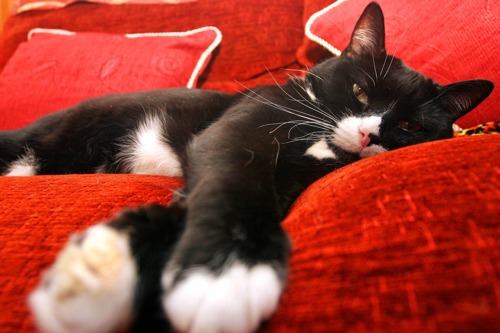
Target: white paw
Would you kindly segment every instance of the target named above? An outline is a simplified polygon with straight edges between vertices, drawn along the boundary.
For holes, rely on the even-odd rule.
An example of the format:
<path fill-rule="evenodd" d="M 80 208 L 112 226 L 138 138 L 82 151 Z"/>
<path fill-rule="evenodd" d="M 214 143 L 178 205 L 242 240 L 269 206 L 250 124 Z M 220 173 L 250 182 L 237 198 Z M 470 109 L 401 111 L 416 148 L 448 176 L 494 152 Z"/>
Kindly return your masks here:
<path fill-rule="evenodd" d="M 163 305 L 169 319 L 175 328 L 180 332 L 199 333 L 239 333 L 254 332 L 262 321 L 270 317 L 277 307 L 283 287 L 278 276 L 272 266 L 262 264 L 250 267 L 236 261 L 224 270 L 219 276 L 205 269 L 194 269 L 181 281 L 176 284 L 170 292 L 166 293 L 163 299 Z M 165 290 L 171 282 L 171 273 L 164 273 L 163 286 Z"/>
<path fill-rule="evenodd" d="M 100 333 L 109 332 L 126 325 L 131 316 L 135 287 L 137 280 L 136 266 L 131 254 L 127 235 L 119 232 L 105 225 L 97 225 L 88 229 L 83 236 L 79 235 L 73 236 L 60 254 L 51 268 L 45 274 L 41 283 L 34 292 L 30 295 L 29 302 L 38 326 L 43 332 L 60 333 Z"/>

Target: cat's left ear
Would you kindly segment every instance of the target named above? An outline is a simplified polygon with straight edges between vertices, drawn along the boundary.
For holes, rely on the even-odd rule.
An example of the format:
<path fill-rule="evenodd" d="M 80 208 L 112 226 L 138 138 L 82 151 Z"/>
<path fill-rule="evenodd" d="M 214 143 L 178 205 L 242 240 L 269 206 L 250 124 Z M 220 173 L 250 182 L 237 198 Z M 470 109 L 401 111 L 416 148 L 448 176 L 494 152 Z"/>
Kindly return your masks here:
<path fill-rule="evenodd" d="M 352 58 L 363 55 L 377 58 L 385 54 L 385 36 L 384 17 L 381 7 L 375 2 L 371 2 L 366 8 L 356 24 L 349 44 L 342 54 Z"/>
<path fill-rule="evenodd" d="M 454 83 L 444 86 L 439 98 L 445 104 L 453 119 L 454 120 L 458 119 L 472 110 L 482 102 L 486 98 L 487 98 L 494 88 L 494 84 L 490 81 L 484 80 L 468 80 L 470 81 L 465 81 Z"/>

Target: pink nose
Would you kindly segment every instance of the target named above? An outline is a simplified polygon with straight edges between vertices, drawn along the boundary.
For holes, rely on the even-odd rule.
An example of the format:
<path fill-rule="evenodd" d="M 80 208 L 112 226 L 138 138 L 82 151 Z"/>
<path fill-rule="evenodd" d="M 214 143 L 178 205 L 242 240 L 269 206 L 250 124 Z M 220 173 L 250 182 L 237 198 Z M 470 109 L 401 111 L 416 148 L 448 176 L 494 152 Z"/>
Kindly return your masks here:
<path fill-rule="evenodd" d="M 359 131 L 361 135 L 361 148 L 365 148 L 370 142 L 369 131 L 364 130 L 363 128 L 359 128 Z"/>

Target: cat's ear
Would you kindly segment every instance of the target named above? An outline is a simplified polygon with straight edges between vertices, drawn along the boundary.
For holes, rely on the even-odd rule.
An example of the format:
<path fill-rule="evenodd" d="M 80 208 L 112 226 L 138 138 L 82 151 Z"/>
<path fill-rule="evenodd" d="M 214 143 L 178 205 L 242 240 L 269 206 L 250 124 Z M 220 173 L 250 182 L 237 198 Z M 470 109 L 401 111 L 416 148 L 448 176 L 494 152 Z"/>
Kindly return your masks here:
<path fill-rule="evenodd" d="M 367 55 L 371 57 L 378 57 L 385 54 L 385 37 L 384 18 L 381 7 L 375 2 L 371 2 L 365 9 L 358 21 L 355 27 L 349 44 L 343 53 L 349 57 L 354 57 L 362 55 Z"/>
<path fill-rule="evenodd" d="M 470 81 L 465 81 L 454 83 L 444 86 L 439 98 L 445 104 L 453 119 L 455 120 L 466 114 L 472 110 L 482 102 L 492 92 L 494 85 L 491 81 L 483 80 L 468 80 Z"/>

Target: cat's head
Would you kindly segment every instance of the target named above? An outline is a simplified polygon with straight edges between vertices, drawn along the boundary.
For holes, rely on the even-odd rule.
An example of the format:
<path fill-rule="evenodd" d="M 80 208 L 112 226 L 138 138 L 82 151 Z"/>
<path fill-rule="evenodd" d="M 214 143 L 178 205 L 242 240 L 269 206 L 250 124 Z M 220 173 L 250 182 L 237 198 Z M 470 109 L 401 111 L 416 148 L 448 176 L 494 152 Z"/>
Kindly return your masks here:
<path fill-rule="evenodd" d="M 372 2 L 366 8 L 356 25 L 349 44 L 339 57 L 328 60 L 314 67 L 305 77 L 306 90 L 310 99 L 319 105 L 324 114 L 335 115 L 328 122 L 333 123 L 334 131 L 328 140 L 340 149 L 366 157 L 388 150 L 423 142 L 453 137 L 452 124 L 460 117 L 472 110 L 492 92 L 493 85 L 490 81 L 482 80 L 464 81 L 442 86 L 408 67 L 399 59 L 386 53 L 385 46 L 384 20 L 382 11 L 378 4 Z"/>

